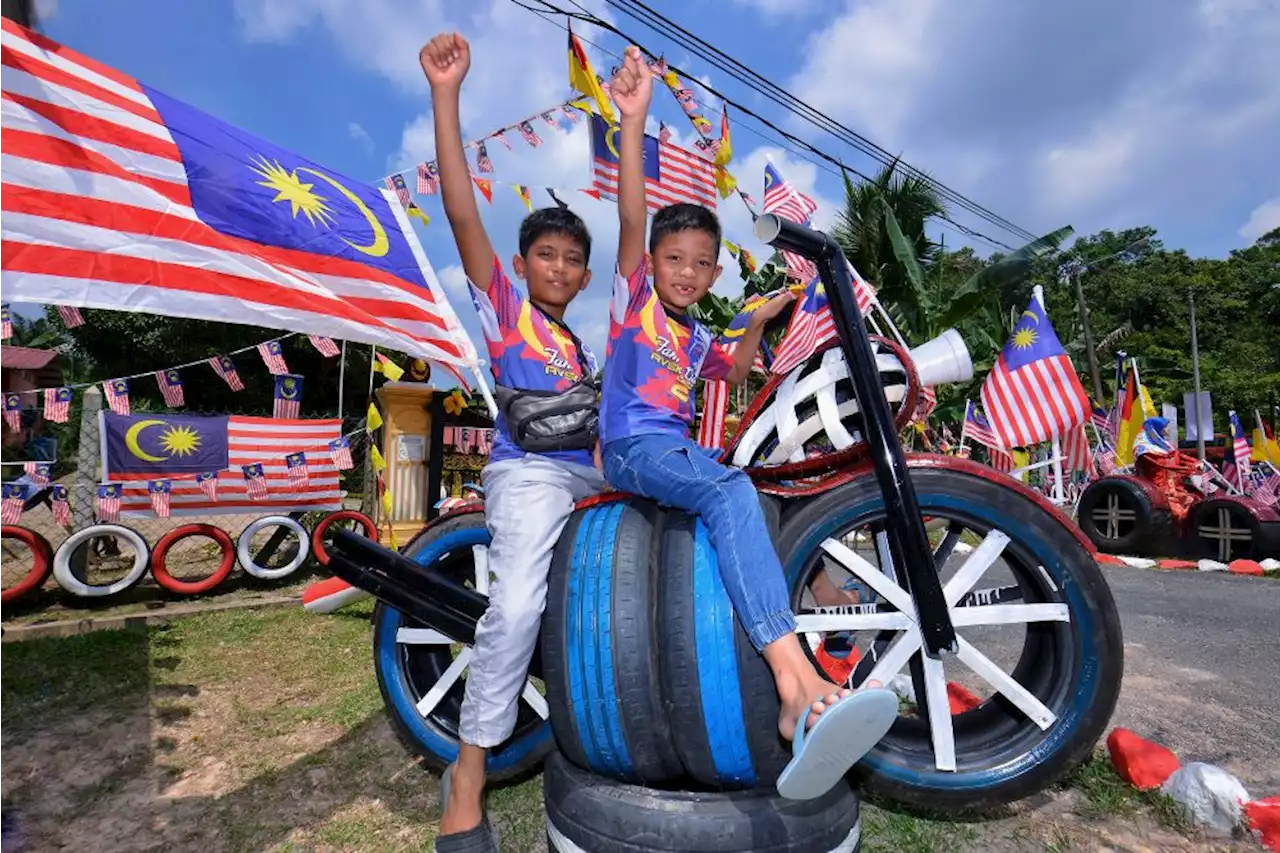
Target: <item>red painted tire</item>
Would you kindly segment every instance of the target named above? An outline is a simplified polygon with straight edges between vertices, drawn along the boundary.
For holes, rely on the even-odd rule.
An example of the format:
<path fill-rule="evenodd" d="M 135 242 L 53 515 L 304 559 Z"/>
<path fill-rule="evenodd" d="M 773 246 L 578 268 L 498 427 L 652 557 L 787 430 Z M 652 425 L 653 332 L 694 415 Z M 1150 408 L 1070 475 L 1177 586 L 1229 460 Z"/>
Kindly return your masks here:
<path fill-rule="evenodd" d="M 371 518 L 360 512 L 352 510 L 340 510 L 329 514 L 316 525 L 311 536 L 312 553 L 321 566 L 327 566 L 329 562 L 329 557 L 323 543 L 323 535 L 333 523 L 346 520 L 356 521 L 363 527 L 365 536 L 375 542 L 379 542 L 379 536 L 377 528 Z"/>
<path fill-rule="evenodd" d="M 213 589 L 225 580 L 234 568 L 236 560 L 236 546 L 230 536 L 220 528 L 209 524 L 193 523 L 180 526 L 166 533 L 156 544 L 152 552 L 150 568 L 154 579 L 161 587 L 176 594 L 193 595 L 204 593 Z M 202 536 L 213 539 L 222 549 L 221 560 L 216 570 L 209 576 L 200 580 L 191 582 L 180 580 L 168 573 L 165 565 L 168 551 L 177 541 L 191 536 Z"/>
<path fill-rule="evenodd" d="M 0 593 L 0 602 L 7 604 L 14 603 L 32 591 L 41 587 L 49 576 L 52 566 L 53 551 L 50 544 L 43 536 L 21 526 L 0 526 L 0 538 L 14 538 L 26 544 L 33 554 L 33 567 L 18 584 Z"/>

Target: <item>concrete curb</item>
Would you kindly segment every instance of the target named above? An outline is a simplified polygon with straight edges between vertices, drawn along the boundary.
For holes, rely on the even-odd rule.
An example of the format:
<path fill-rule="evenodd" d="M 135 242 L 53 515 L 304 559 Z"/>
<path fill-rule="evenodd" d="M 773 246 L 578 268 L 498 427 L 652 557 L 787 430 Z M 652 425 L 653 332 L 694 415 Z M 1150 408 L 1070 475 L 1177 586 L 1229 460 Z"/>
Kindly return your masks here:
<path fill-rule="evenodd" d="M 1221 571 L 1239 575 L 1265 577 L 1266 572 L 1280 570 L 1280 562 L 1273 559 L 1266 559 L 1260 562 L 1247 559 L 1237 559 L 1228 564 L 1209 559 L 1195 561 L 1179 559 L 1156 559 L 1099 553 L 1094 556 L 1098 563 L 1104 565 L 1124 565 L 1137 568 L 1170 571 Z"/>
<path fill-rule="evenodd" d="M 273 596 L 248 600 L 210 604 L 195 604 L 168 606 L 151 611 L 104 617 L 90 617 L 26 625 L 0 626 L 0 641 L 6 643 L 51 637 L 60 638 L 106 630 L 115 630 L 168 623 L 176 619 L 210 613 L 259 608 L 269 608 L 298 605 L 302 599 L 298 596 Z"/>

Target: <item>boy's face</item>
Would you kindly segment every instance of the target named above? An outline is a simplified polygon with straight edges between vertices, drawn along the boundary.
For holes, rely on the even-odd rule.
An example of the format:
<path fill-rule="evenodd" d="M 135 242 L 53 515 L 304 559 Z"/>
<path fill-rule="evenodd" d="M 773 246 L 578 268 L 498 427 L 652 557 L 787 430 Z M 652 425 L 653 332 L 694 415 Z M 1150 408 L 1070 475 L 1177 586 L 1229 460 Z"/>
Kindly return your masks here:
<path fill-rule="evenodd" d="M 567 235 L 549 233 L 538 237 L 529 248 L 526 257 L 516 256 L 513 260 L 513 267 L 518 277 L 526 281 L 530 299 L 537 304 L 562 308 L 568 305 L 589 283 L 591 274 L 586 264 L 586 256 L 580 243 Z"/>
<path fill-rule="evenodd" d="M 696 303 L 709 291 L 721 272 L 721 267 L 718 263 L 719 245 L 712 235 L 704 231 L 691 229 L 665 235 L 653 249 L 652 257 L 654 286 L 659 298 L 665 307 L 683 313 L 687 307 Z"/>

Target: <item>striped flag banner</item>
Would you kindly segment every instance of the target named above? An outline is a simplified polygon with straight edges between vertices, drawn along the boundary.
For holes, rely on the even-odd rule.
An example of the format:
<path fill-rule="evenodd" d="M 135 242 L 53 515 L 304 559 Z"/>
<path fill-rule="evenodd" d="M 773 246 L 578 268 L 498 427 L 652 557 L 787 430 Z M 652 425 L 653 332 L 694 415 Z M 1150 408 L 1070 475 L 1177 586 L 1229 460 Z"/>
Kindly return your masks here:
<path fill-rule="evenodd" d="M 308 338 L 311 343 L 320 354 L 326 357 L 335 357 L 339 355 L 340 351 L 337 345 L 332 339 L 325 336 L 317 335 L 309 335 Z"/>
<path fill-rule="evenodd" d="M 129 384 L 127 379 L 120 378 L 111 380 L 103 385 L 108 405 L 111 411 L 118 415 L 126 415 L 130 414 Z"/>
<path fill-rule="evenodd" d="M 52 464 L 47 462 L 26 462 L 24 465 L 24 472 L 34 485 L 41 487 L 49 485 L 52 474 Z"/>
<path fill-rule="evenodd" d="M 273 340 L 257 345 L 257 349 L 269 371 L 273 375 L 281 375 L 289 373 L 287 365 L 283 357 L 283 352 L 281 342 Z"/>
<path fill-rule="evenodd" d="M 216 356 L 207 360 L 213 369 L 228 385 L 232 391 L 238 392 L 244 390 L 244 386 L 233 361 L 230 356 Z"/>
<path fill-rule="evenodd" d="M 349 441 L 344 435 L 328 443 L 328 451 L 336 470 L 348 470 L 353 468 L 354 464 L 350 449 Z"/>
<path fill-rule="evenodd" d="M 99 485 L 97 493 L 96 506 L 96 515 L 100 521 L 114 521 L 118 519 L 121 507 L 122 485 L 113 483 Z M 141 492 L 147 508 L 149 509 L 149 500 L 144 483 L 141 487 Z M 146 511 L 139 511 L 137 515 L 146 515 Z"/>
<path fill-rule="evenodd" d="M 1251 461 L 1252 449 L 1249 444 L 1246 434 L 1236 412 L 1232 409 L 1229 413 L 1229 421 L 1231 426 L 1233 455 L 1241 478 L 1246 479 L 1250 477 L 1251 471 Z"/>
<path fill-rule="evenodd" d="M 203 494 L 211 501 L 217 501 L 218 472 L 201 472 L 196 475 L 196 482 Z"/>
<path fill-rule="evenodd" d="M 103 459 L 107 478 L 121 487 L 121 513 L 142 517 L 151 513 L 147 481 L 170 478 L 172 513 L 176 516 L 210 514 L 260 513 L 264 510 L 283 512 L 340 509 L 339 474 L 329 453 L 329 443 L 341 438 L 341 419 L 291 420 L 238 416 L 211 417 L 153 414 L 124 417 L 103 413 Z M 291 485 L 286 456 L 297 453 L 305 454 L 309 477 L 304 485 Z M 199 475 L 215 472 L 212 483 L 199 481 Z M 246 477 L 245 469 L 262 472 L 260 477 Z"/>
<path fill-rule="evenodd" d="M 72 398 L 72 390 L 68 387 L 44 389 L 44 418 L 50 422 L 61 423 L 68 422 L 70 405 Z"/>
<path fill-rule="evenodd" d="M 156 516 L 160 518 L 168 518 L 171 514 L 171 481 L 167 480 L 149 481 L 148 490 L 151 506 Z"/>
<path fill-rule="evenodd" d="M 72 524 L 72 516 L 69 501 L 69 490 L 65 485 L 55 484 L 52 489 L 51 498 L 52 513 L 56 524 L 63 526 L 68 526 Z"/>
<path fill-rule="evenodd" d="M 277 376 L 275 380 L 273 407 L 273 416 L 278 419 L 298 419 L 300 412 L 300 403 L 303 386 L 303 379 L 301 375 L 286 374 L 281 376 Z"/>
<path fill-rule="evenodd" d="M 5 296 L 15 300 L 140 312 L 269 327 L 383 346 L 419 357 L 473 367 L 478 360 L 394 192 L 362 184 L 222 121 L 4 18 L 3 23 L 4 234 L 3 281 Z"/>
<path fill-rule="evenodd" d="M 8 304 L 0 307 L 0 340 L 8 339 L 12 337 L 13 331 L 12 321 Z"/>
<path fill-rule="evenodd" d="M 171 408 L 184 407 L 184 396 L 179 373 L 177 369 L 157 370 L 154 375 L 166 405 Z"/>
<path fill-rule="evenodd" d="M 15 525 L 20 522 L 24 509 L 29 487 L 24 483 L 4 483 L 2 490 L 2 503 L 0 503 L 0 523 L 7 525 Z"/>
<path fill-rule="evenodd" d="M 58 305 L 57 310 L 66 328 L 75 328 L 84 325 L 85 321 L 79 309 L 74 306 L 66 305 Z"/>
<path fill-rule="evenodd" d="M 714 164 L 700 155 L 671 143 L 646 135 L 644 139 L 644 162 L 647 206 L 650 212 L 675 203 L 692 203 L 715 210 L 717 205 L 717 195 Z M 609 126 L 598 115 L 591 115 L 592 132 L 593 188 L 604 199 L 616 201 L 618 185 L 618 147 L 619 125 Z"/>
<path fill-rule="evenodd" d="M 289 485 L 293 487 L 304 486 L 309 480 L 309 469 L 307 460 L 304 452 L 291 453 L 285 457 Z"/>

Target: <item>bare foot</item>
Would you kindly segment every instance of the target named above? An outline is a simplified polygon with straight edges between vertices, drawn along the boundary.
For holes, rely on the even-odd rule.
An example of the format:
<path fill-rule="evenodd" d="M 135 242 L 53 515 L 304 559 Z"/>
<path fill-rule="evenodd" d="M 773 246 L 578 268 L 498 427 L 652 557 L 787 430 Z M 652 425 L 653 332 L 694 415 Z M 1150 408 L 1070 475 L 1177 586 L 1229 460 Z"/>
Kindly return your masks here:
<path fill-rule="evenodd" d="M 440 821 L 439 834 L 444 835 L 464 832 L 479 826 L 483 818 L 483 783 L 478 784 L 474 781 L 459 775 L 455 766 L 449 794 L 449 798 Z"/>
<path fill-rule="evenodd" d="M 861 594 L 856 590 L 846 590 L 836 586 L 825 572 L 820 572 L 813 580 L 810 585 L 810 590 L 817 605 L 823 607 L 837 606 L 862 603 Z"/>
<path fill-rule="evenodd" d="M 856 691 L 840 688 L 815 674 L 812 679 L 806 678 L 804 684 L 782 700 L 782 708 L 779 719 L 779 732 L 786 741 L 793 741 L 796 734 L 796 724 L 801 712 L 808 705 L 809 713 L 805 721 L 805 731 L 811 729 L 826 710 L 839 701 Z M 877 681 L 869 681 L 859 689 L 877 688 L 883 686 Z"/>

